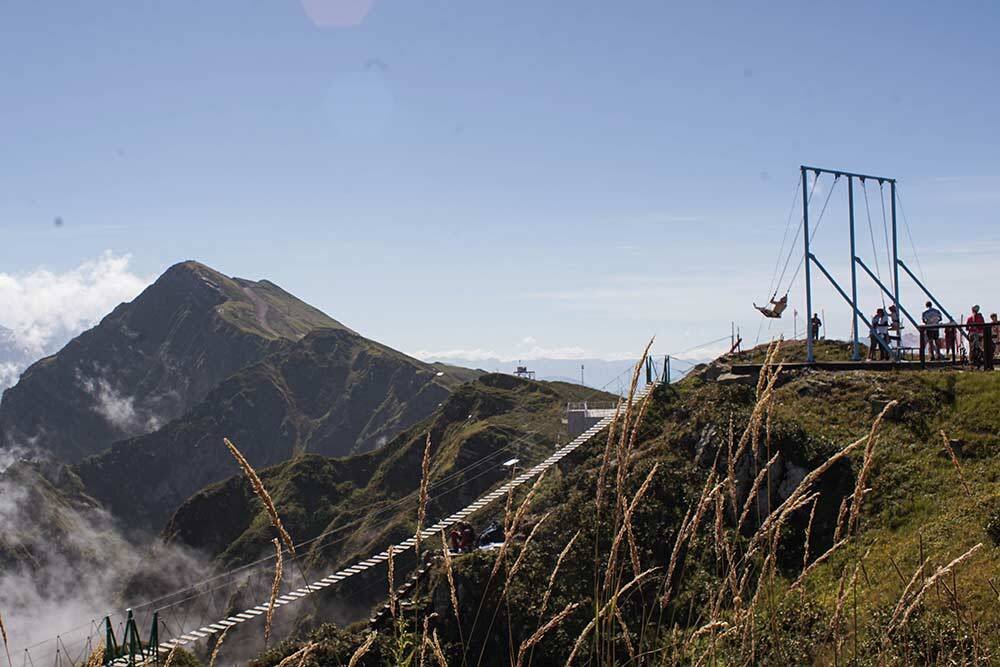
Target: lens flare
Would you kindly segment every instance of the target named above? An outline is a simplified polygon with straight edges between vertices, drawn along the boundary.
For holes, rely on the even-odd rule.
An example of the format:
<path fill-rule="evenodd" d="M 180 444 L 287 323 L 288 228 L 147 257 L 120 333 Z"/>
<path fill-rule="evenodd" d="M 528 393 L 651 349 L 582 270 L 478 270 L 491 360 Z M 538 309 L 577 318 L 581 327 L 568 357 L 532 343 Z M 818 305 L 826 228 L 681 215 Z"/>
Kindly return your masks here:
<path fill-rule="evenodd" d="M 362 23 L 374 5 L 374 0 L 301 0 L 303 8 L 307 15 L 314 24 L 320 27 L 334 27 L 338 28 L 353 27 Z"/>

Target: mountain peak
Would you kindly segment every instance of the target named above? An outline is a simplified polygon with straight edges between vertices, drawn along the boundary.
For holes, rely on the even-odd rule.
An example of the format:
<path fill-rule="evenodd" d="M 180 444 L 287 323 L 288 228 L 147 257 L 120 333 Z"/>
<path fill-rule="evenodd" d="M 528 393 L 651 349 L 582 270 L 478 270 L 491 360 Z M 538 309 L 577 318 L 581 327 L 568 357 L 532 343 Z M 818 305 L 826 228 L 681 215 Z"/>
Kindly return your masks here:
<path fill-rule="evenodd" d="M 231 278 L 197 261 L 190 260 L 173 265 L 131 302 L 120 304 L 96 326 L 69 342 L 60 352 L 26 369 L 17 385 L 7 390 L 0 405 L 0 446 L 37 441 L 39 446 L 72 463 L 104 449 L 117 440 L 146 433 L 188 410 L 224 379 L 273 352 L 283 349 L 318 329 L 350 329 L 270 282 Z"/>

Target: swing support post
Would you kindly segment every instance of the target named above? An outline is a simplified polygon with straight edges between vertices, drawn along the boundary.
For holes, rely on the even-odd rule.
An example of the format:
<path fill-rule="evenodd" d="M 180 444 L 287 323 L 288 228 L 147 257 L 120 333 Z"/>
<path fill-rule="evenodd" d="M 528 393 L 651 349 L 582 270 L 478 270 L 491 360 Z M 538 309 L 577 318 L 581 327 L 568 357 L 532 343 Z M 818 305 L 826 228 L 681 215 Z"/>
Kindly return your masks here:
<path fill-rule="evenodd" d="M 811 262 L 811 256 L 809 244 L 809 224 L 808 211 L 809 207 L 807 167 L 801 165 L 801 170 L 803 214 L 804 260 L 805 268 L 805 290 L 807 317 L 811 317 L 812 309 L 811 278 L 810 266 Z M 806 338 L 806 363 L 814 363 L 812 327 L 807 325 Z"/>
<path fill-rule="evenodd" d="M 861 359 L 859 343 L 857 300 L 857 276 L 855 262 L 857 260 L 855 231 L 854 202 L 853 176 L 848 176 L 848 192 L 850 235 L 851 269 L 852 334 L 852 361 L 857 361 Z"/>
<path fill-rule="evenodd" d="M 897 223 L 896 180 L 891 180 L 890 185 L 891 211 L 891 233 L 893 265 L 893 299 L 897 314 L 901 312 L 899 294 L 899 264 L 897 234 Z M 914 327 L 918 326 L 914 323 Z"/>

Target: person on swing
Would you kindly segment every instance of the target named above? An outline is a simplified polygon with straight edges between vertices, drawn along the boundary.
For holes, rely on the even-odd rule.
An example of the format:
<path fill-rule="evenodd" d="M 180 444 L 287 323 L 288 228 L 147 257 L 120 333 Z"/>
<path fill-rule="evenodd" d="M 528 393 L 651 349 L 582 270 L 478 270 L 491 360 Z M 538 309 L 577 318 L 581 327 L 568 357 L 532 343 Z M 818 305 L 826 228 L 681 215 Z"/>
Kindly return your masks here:
<path fill-rule="evenodd" d="M 787 308 L 788 302 L 788 297 L 786 293 L 781 299 L 776 300 L 772 297 L 770 300 L 771 307 L 763 306 L 759 306 L 754 303 L 754 307 L 766 317 L 771 318 L 780 318 L 783 312 Z"/>

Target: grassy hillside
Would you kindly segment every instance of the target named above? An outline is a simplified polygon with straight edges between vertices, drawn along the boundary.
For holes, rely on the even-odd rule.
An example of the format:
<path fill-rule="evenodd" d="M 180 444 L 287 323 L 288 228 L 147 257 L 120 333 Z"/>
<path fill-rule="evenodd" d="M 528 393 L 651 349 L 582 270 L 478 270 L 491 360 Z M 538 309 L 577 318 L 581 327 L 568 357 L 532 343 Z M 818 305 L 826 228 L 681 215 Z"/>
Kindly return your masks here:
<path fill-rule="evenodd" d="M 603 478 L 601 508 L 595 505 L 605 443 L 600 437 L 574 468 L 547 476 L 536 488 L 494 577 L 497 552 L 479 552 L 454 559 L 456 611 L 448 578 L 441 567 L 394 628 L 380 634 L 364 664 L 392 664 L 423 643 L 425 622 L 431 644 L 436 631 L 449 664 L 511 664 L 531 635 L 565 611 L 521 657 L 525 664 L 564 664 L 576 645 L 575 664 L 996 664 L 1000 647 L 1000 375 L 951 370 L 918 372 L 784 372 L 758 392 L 753 380 L 716 382 L 722 368 L 709 367 L 677 385 L 656 390 L 631 442 L 614 439 Z M 363 628 L 341 629 L 331 625 L 260 656 L 259 664 L 273 664 L 308 640 L 317 642 L 308 665 L 347 660 L 366 635 Z M 884 409 L 884 416 L 869 446 L 873 423 Z M 837 453 L 860 439 L 847 456 Z M 806 475 L 822 467 L 814 481 Z"/>
<path fill-rule="evenodd" d="M 459 387 L 429 418 L 407 430 L 378 451 L 346 458 L 304 455 L 260 472 L 288 528 L 298 541 L 326 532 L 338 537 L 311 545 L 308 557 L 309 567 L 323 569 L 383 547 L 390 539 L 413 532 L 421 465 L 428 433 L 432 444 L 428 524 L 466 504 L 510 473 L 500 463 L 512 457 L 535 462 L 567 440 L 560 419 L 567 402 L 594 396 L 594 391 L 574 385 L 519 380 L 511 376 L 490 374 Z M 165 531 L 166 539 L 193 547 L 214 557 L 221 567 L 239 566 L 269 553 L 272 530 L 266 514 L 241 475 L 237 475 L 197 492 L 176 511 Z"/>

